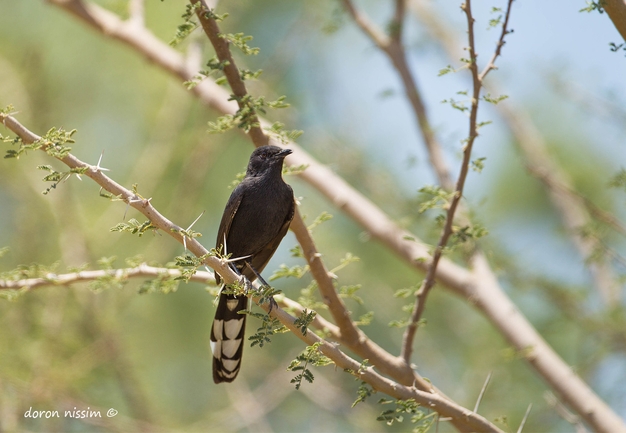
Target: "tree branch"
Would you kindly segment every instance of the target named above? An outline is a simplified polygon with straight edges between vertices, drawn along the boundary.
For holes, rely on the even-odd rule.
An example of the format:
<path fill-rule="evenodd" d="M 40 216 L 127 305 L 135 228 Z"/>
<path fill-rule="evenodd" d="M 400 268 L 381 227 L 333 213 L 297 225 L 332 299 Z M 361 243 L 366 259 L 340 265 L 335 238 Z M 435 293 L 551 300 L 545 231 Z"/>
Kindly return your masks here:
<path fill-rule="evenodd" d="M 481 73 L 476 76 L 477 70 L 472 72 L 473 77 L 482 85 L 487 74 L 492 70 L 496 68 L 495 63 L 498 57 L 500 56 L 502 48 L 505 43 L 505 36 L 509 33 L 508 26 L 511 10 L 513 0 L 508 0 L 507 9 L 505 15 L 504 21 L 501 28 L 501 33 L 494 52 L 491 58 Z M 473 41 L 473 33 L 470 37 L 472 46 L 470 48 L 471 52 L 476 56 L 478 54 L 474 52 Z M 472 65 L 475 65 L 476 57 L 473 57 L 469 60 L 472 61 Z M 467 11 L 470 9 L 469 1 L 467 1 L 467 8 L 466 13 L 471 13 Z"/>
<path fill-rule="evenodd" d="M 249 117 L 249 123 L 250 127 L 248 133 L 255 146 L 258 147 L 269 144 L 268 137 L 263 133 L 257 113 L 245 102 L 248 95 L 245 84 L 235 63 L 229 48 L 229 42 L 220 31 L 218 24 L 205 0 L 190 0 L 191 4 L 202 5 L 195 10 L 204 31 L 214 48 L 219 61 L 223 64 L 223 71 L 233 92 L 233 96 L 239 107 L 239 110 L 251 109 L 251 113 Z"/>
<path fill-rule="evenodd" d="M 129 9 L 130 21 L 139 27 L 144 27 L 145 23 L 145 0 L 130 0 L 129 5 Z"/>
<path fill-rule="evenodd" d="M 313 276 L 317 283 L 323 299 L 338 326 L 339 334 L 335 336 L 340 342 L 362 358 L 366 359 L 383 373 L 406 385 L 414 385 L 424 391 L 439 392 L 432 384 L 425 380 L 406 363 L 401 359 L 390 354 L 373 341 L 362 331 L 352 321 L 343 301 L 338 295 L 329 273 L 321 259 L 321 255 L 317 250 L 309 231 L 299 215 L 296 215 L 291 225 L 292 230 L 296 236 Z"/>
<path fill-rule="evenodd" d="M 152 277 L 160 277 L 165 275 L 174 278 L 182 276 L 181 270 L 155 267 L 143 263 L 135 267 L 106 270 L 86 270 L 77 272 L 62 274 L 49 273 L 42 277 L 16 280 L 0 280 L 0 290 L 31 290 L 44 287 L 55 286 L 66 286 L 83 282 L 89 282 L 105 278 L 112 278 L 119 281 L 123 281 L 131 278 Z M 202 271 L 198 271 L 189 279 L 192 281 L 205 283 L 210 282 L 214 283 L 214 277 L 213 273 Z"/>
<path fill-rule="evenodd" d="M 390 30 L 391 38 L 395 40 L 399 43 L 401 42 L 403 30 L 404 23 L 404 19 L 406 12 L 406 0 L 395 0 L 395 9 L 393 18 L 390 25 Z"/>
<path fill-rule="evenodd" d="M 624 40 L 626 42 L 626 0 L 604 0 L 600 2 L 609 17 Z"/>
<path fill-rule="evenodd" d="M 165 276 L 175 278 L 183 276 L 181 271 L 177 269 L 154 267 L 143 263 L 135 267 L 101 270 L 87 270 L 62 274 L 50 273 L 40 277 L 15 280 L 7 279 L 0 279 L 0 290 L 23 290 L 28 291 L 45 287 L 66 286 L 105 279 L 113 279 L 120 282 L 135 278 L 155 278 Z M 325 331 L 335 340 L 342 341 L 342 336 L 340 330 L 335 324 L 329 322 L 318 314 L 311 323 L 314 328 Z M 197 270 L 188 280 L 194 282 L 208 284 L 215 284 L 214 274 L 210 272 Z M 295 301 L 282 295 L 278 295 L 277 303 L 291 310 L 302 312 L 305 308 Z"/>

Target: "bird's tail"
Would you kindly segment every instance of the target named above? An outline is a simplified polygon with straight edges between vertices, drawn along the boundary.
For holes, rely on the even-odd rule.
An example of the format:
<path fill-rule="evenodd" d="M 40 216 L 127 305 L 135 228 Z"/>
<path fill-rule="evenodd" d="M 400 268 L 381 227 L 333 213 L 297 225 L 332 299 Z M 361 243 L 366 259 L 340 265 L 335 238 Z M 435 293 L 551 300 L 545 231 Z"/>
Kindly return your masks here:
<path fill-rule="evenodd" d="M 211 348 L 213 355 L 213 378 L 215 383 L 228 382 L 232 382 L 236 377 L 240 369 L 244 342 L 245 324 L 246 314 L 239 314 L 238 312 L 247 309 L 248 298 L 245 296 L 238 296 L 221 293 L 211 331 Z"/>

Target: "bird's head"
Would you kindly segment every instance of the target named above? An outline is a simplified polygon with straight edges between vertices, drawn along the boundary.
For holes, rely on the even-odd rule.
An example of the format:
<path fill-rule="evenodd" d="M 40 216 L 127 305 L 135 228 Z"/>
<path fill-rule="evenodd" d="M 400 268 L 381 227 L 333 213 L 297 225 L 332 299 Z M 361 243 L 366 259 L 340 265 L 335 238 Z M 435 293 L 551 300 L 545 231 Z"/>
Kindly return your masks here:
<path fill-rule="evenodd" d="M 284 158 L 293 152 L 289 149 L 284 149 L 277 146 L 268 145 L 256 148 L 251 155 L 248 166 L 246 176 L 259 176 L 267 172 L 277 170 L 281 172 Z"/>

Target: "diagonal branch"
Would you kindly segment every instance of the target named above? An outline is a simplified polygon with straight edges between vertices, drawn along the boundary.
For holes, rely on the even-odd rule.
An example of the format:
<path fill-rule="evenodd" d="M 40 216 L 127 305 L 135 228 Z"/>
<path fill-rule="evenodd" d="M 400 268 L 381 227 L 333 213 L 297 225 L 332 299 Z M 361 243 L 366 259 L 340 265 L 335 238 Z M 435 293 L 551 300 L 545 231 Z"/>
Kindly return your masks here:
<path fill-rule="evenodd" d="M 404 384 L 417 386 L 421 390 L 441 393 L 429 382 L 425 380 L 406 363 L 399 358 L 390 354 L 373 341 L 353 323 L 343 301 L 338 295 L 330 275 L 321 258 L 321 254 L 317 250 L 309 231 L 299 215 L 298 209 L 291 225 L 292 230 L 296 236 L 313 276 L 317 283 L 323 299 L 338 326 L 339 335 L 334 336 L 353 352 L 365 359 L 378 368 L 382 373 L 390 376 Z"/>
<path fill-rule="evenodd" d="M 391 38 L 395 40 L 400 44 L 402 38 L 404 23 L 404 19 L 406 12 L 406 4 L 407 0 L 395 0 L 395 9 L 393 17 L 390 26 L 390 30 Z"/>
<path fill-rule="evenodd" d="M 507 9 L 505 15 L 504 21 L 501 28 L 501 33 L 494 52 L 491 58 L 480 74 L 476 75 L 477 71 L 472 71 L 472 76 L 482 84 L 485 78 L 490 71 L 496 68 L 495 63 L 497 59 L 501 54 L 501 50 L 505 43 L 505 37 L 509 32 L 508 27 L 511 9 L 513 0 L 508 0 Z M 475 65 L 477 54 L 475 53 L 473 45 L 473 30 L 470 30 L 470 50 L 472 54 L 476 56 L 470 59 L 473 65 Z M 470 6 L 468 0 L 467 5 L 466 13 L 470 14 L 469 10 Z M 473 24 L 473 18 L 471 18 Z"/>
<path fill-rule="evenodd" d="M 231 54 L 228 41 L 220 31 L 218 24 L 211 10 L 204 0 L 190 0 L 191 4 L 197 5 L 196 12 L 202 27 L 214 48 L 219 61 L 223 64 L 223 71 L 233 92 L 233 96 L 239 107 L 239 111 L 250 109 L 249 123 L 250 127 L 248 133 L 254 144 L 258 147 L 269 144 L 268 138 L 262 131 L 258 116 L 254 109 L 249 106 L 246 101 L 249 96 L 244 82 Z"/>
<path fill-rule="evenodd" d="M 600 0 L 599 2 L 607 13 L 607 14 L 624 40 L 626 41 L 626 0 Z"/>

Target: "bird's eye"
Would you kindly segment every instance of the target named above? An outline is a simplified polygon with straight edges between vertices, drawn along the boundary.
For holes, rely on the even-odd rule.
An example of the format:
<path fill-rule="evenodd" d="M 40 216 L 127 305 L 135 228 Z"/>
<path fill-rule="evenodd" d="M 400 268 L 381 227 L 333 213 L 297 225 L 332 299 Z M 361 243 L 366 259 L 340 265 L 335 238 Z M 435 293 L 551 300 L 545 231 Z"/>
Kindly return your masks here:
<path fill-rule="evenodd" d="M 267 158 L 267 153 L 261 153 L 260 156 L 261 159 L 264 160 Z"/>

